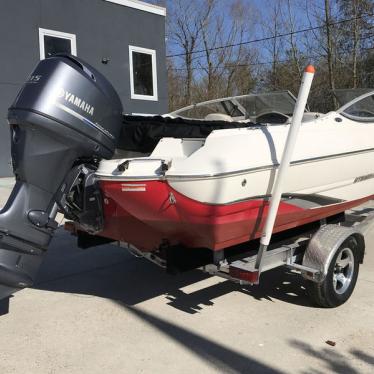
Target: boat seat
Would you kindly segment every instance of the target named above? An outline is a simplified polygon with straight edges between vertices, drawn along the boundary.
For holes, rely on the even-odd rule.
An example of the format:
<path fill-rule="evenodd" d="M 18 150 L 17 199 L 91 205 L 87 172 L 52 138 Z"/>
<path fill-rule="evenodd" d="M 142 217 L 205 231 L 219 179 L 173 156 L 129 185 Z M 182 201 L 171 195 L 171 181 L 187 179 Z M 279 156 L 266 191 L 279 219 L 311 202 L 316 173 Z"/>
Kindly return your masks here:
<path fill-rule="evenodd" d="M 232 122 L 234 121 L 232 117 L 226 114 L 218 113 L 209 113 L 204 119 L 208 121 L 221 121 Z"/>

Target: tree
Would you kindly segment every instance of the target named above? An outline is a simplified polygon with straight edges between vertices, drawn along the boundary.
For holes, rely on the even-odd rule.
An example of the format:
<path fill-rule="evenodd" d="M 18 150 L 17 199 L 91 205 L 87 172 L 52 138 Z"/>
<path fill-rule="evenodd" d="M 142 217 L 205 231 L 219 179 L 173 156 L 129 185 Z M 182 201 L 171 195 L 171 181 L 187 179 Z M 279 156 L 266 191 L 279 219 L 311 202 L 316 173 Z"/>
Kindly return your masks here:
<path fill-rule="evenodd" d="M 213 98 L 243 94 L 255 91 L 272 91 L 286 88 L 297 95 L 304 66 L 308 63 L 313 63 L 317 69 L 309 102 L 312 110 L 325 112 L 336 108 L 338 103 L 331 91 L 337 88 L 350 88 L 374 86 L 374 60 L 373 56 L 374 26 L 374 0 L 316 0 L 312 2 L 305 0 L 267 0 L 265 12 L 256 11 L 251 0 L 153 0 L 166 2 L 168 9 L 168 43 L 169 55 L 181 51 L 181 57 L 171 58 L 168 64 L 170 93 L 175 96 L 170 99 L 171 108 Z M 301 29 L 309 29 L 300 33 Z"/>
<path fill-rule="evenodd" d="M 253 85 L 253 79 L 251 79 L 251 63 L 255 54 L 249 47 L 242 44 L 251 32 L 253 28 L 255 16 L 251 5 L 242 0 L 235 0 L 229 6 L 225 5 L 226 11 L 218 11 L 217 6 L 212 12 L 202 28 L 202 35 L 204 51 L 204 58 L 199 60 L 199 64 L 206 75 L 203 79 L 206 83 L 206 92 L 205 99 L 209 99 L 216 98 L 220 96 L 230 96 L 238 92 L 242 93 L 244 89 L 246 94 Z M 222 46 L 227 46 L 224 48 L 219 48 Z M 218 3 L 222 6 L 223 2 Z"/>
<path fill-rule="evenodd" d="M 283 32 L 282 28 L 283 24 L 282 17 L 282 0 L 268 0 L 266 8 L 266 12 L 269 18 L 268 19 L 263 16 L 262 22 L 262 26 L 263 34 L 269 38 L 264 44 L 264 47 L 268 52 L 271 57 L 271 70 L 267 76 L 269 80 L 269 84 L 272 90 L 279 90 L 279 84 L 278 80 L 279 76 L 277 71 L 278 69 L 281 51 L 283 47 L 283 40 L 277 36 Z"/>
<path fill-rule="evenodd" d="M 333 91 L 335 90 L 335 78 L 333 66 L 333 44 L 331 28 L 331 17 L 330 0 L 324 0 L 325 23 L 326 31 L 326 43 L 328 68 L 329 74 L 328 76 L 330 89 Z M 335 95 L 332 95 L 334 109 L 337 109 L 337 101 Z"/>
<path fill-rule="evenodd" d="M 354 19 L 349 23 L 344 23 L 340 26 L 343 36 L 340 47 L 344 56 L 347 61 L 351 60 L 351 79 L 347 78 L 350 82 L 353 88 L 357 88 L 360 83 L 359 70 L 360 57 L 362 57 L 361 48 L 373 44 L 367 42 L 374 37 L 371 31 L 373 26 L 369 17 L 365 17 L 365 15 L 374 13 L 374 3 L 370 0 L 336 0 L 340 11 L 341 18 L 346 19 Z"/>
<path fill-rule="evenodd" d="M 176 44 L 183 52 L 184 66 L 186 70 L 185 90 L 184 94 L 186 102 L 191 102 L 192 93 L 193 71 L 194 53 L 199 46 L 200 45 L 202 28 L 209 17 L 214 5 L 215 0 L 208 0 L 202 1 L 198 0 L 194 1 L 174 0 L 168 18 L 168 39 Z"/>

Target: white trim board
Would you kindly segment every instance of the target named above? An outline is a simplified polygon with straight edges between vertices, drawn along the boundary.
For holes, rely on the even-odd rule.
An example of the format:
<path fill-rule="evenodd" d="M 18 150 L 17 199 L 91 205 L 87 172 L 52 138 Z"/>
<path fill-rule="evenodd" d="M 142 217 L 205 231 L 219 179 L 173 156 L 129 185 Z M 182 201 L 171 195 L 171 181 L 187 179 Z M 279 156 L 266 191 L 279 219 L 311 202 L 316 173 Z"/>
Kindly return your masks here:
<path fill-rule="evenodd" d="M 163 16 L 165 17 L 166 15 L 166 8 L 151 4 L 142 1 L 136 0 L 104 0 L 106 1 L 125 6 L 139 10 Z"/>
<path fill-rule="evenodd" d="M 45 52 L 44 37 L 45 35 L 60 38 L 67 39 L 71 41 L 71 54 L 75 56 L 77 55 L 76 39 L 76 35 L 68 33 L 52 30 L 41 28 L 39 28 L 39 38 L 40 58 L 41 60 L 45 59 Z"/>
<path fill-rule="evenodd" d="M 129 61 L 130 79 L 131 95 L 131 99 L 143 100 L 154 101 L 158 101 L 158 92 L 157 79 L 158 81 L 157 73 L 157 69 L 156 50 L 150 49 L 129 45 Z M 152 56 L 152 75 L 153 91 L 153 95 L 141 95 L 135 93 L 134 84 L 133 57 L 132 52 L 144 53 Z"/>

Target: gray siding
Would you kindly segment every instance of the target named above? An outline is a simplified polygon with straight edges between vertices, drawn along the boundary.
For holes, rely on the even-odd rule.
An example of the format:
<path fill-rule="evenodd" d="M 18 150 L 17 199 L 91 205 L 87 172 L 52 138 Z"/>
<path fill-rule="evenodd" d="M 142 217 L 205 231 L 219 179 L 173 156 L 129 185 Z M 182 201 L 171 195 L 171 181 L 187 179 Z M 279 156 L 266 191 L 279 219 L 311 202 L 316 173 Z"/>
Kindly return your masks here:
<path fill-rule="evenodd" d="M 167 113 L 167 84 L 165 50 L 165 17 L 126 7 L 101 0 L 0 0 L 0 23 L 0 144 L 0 177 L 10 175 L 10 169 L 8 164 L 10 157 L 9 129 L 6 123 L 7 110 L 21 86 L 39 60 L 39 27 L 64 32 L 75 34 L 77 43 L 77 55 L 87 61 L 105 75 L 113 84 L 121 98 L 126 113 Z M 158 101 L 132 100 L 130 96 L 129 45 L 152 49 L 156 50 L 158 83 Z M 100 62 L 105 57 L 111 61 L 105 65 Z"/>

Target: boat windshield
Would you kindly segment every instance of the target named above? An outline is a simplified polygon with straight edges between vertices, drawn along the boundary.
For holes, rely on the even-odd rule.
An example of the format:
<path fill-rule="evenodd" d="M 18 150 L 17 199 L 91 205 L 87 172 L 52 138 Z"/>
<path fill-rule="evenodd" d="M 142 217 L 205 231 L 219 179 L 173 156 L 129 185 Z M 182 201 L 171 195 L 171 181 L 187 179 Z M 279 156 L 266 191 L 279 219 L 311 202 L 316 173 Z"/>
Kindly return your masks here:
<path fill-rule="evenodd" d="M 246 111 L 247 117 L 257 117 L 262 114 L 272 112 L 276 112 L 281 113 L 288 116 L 291 116 L 293 112 L 296 100 L 296 99 L 289 91 L 277 92 L 254 95 L 247 95 L 234 98 L 243 106 Z"/>
<path fill-rule="evenodd" d="M 222 114 L 230 117 L 236 121 L 248 119 L 254 122 L 260 122 L 259 118 L 265 115 L 274 114 L 283 116 L 282 121 L 292 115 L 295 106 L 296 98 L 288 91 L 280 91 L 269 93 L 244 95 L 207 101 L 179 109 L 169 114 L 169 116 L 186 118 L 191 119 L 204 119 L 211 114 Z"/>
<path fill-rule="evenodd" d="M 363 122 L 374 122 L 374 90 L 361 96 L 351 101 L 342 107 L 337 111 L 344 116 L 356 121 Z"/>
<path fill-rule="evenodd" d="M 333 90 L 333 93 L 336 98 L 338 102 L 339 106 L 342 106 L 365 94 L 373 91 L 373 89 L 371 88 L 356 88 L 352 89 L 337 89 Z"/>
<path fill-rule="evenodd" d="M 191 119 L 203 119 L 210 114 L 221 114 L 228 115 L 234 118 L 245 119 L 245 112 L 234 102 L 230 99 L 220 99 L 222 100 L 217 100 L 200 103 L 180 109 L 170 114 L 174 116 L 179 117 Z"/>

